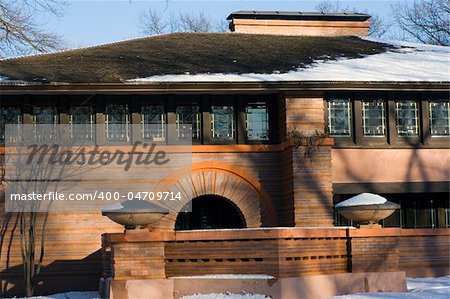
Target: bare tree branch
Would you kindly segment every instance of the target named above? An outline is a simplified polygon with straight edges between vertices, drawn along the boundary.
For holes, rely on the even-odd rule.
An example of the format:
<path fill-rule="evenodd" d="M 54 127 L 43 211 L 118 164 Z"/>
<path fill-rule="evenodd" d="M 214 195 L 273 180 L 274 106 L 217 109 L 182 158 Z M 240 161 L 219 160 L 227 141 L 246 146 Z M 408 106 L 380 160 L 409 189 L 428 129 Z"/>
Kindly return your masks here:
<path fill-rule="evenodd" d="M 446 46 L 450 45 L 450 0 L 421 0 L 423 1 L 404 2 L 400 4 L 392 5 L 393 14 L 396 25 L 406 34 L 406 36 L 422 43 L 426 43 Z"/>
<path fill-rule="evenodd" d="M 0 57 L 19 54 L 27 54 L 33 51 L 44 52 L 55 49 L 59 49 L 63 43 L 61 39 L 57 34 L 46 31 L 43 27 L 44 24 L 38 20 L 38 16 L 44 14 L 50 14 L 58 17 L 62 16 L 66 3 L 62 0 L 21 0 L 17 1 L 7 0 L 0 1 Z"/>
<path fill-rule="evenodd" d="M 216 23 L 206 16 L 205 12 L 198 12 L 197 14 L 191 13 L 182 13 L 174 14 L 172 11 L 169 16 L 165 18 L 165 11 L 159 12 L 151 8 L 147 9 L 149 10 L 143 12 L 139 17 L 138 24 L 141 30 L 145 34 L 158 34 L 180 32 L 223 32 L 228 31 L 228 23 L 223 21 Z"/>
<path fill-rule="evenodd" d="M 367 12 L 366 10 L 358 10 L 357 8 L 343 7 L 339 1 L 323 0 L 314 7 L 320 12 L 325 13 L 366 13 L 371 15 L 371 18 L 369 20 L 370 26 L 368 34 L 370 36 L 376 37 L 380 37 L 384 35 L 388 30 L 390 26 L 379 16 L 375 14 Z"/>
<path fill-rule="evenodd" d="M 325 0 L 317 4 L 315 7 L 316 10 L 322 13 L 341 12 L 344 10 L 341 6 L 341 4 L 339 1 L 335 1 Z"/>
<path fill-rule="evenodd" d="M 373 14 L 369 20 L 370 25 L 368 35 L 371 36 L 379 38 L 387 33 L 390 27 L 382 18 L 375 14 Z"/>
<path fill-rule="evenodd" d="M 214 32 L 229 32 L 230 30 L 230 26 L 229 22 L 225 21 L 226 20 L 221 20 L 216 24 Z"/>
<path fill-rule="evenodd" d="M 149 9 L 140 14 L 138 22 L 140 28 L 143 33 L 152 35 L 155 34 L 161 34 L 165 33 L 168 27 L 168 25 L 163 19 L 163 17 L 161 13 L 159 13 L 155 10 L 150 7 L 149 8 Z"/>
<path fill-rule="evenodd" d="M 208 32 L 212 31 L 213 28 L 211 20 L 206 17 L 204 13 L 205 12 L 200 12 L 196 15 L 187 13 L 184 14 L 180 13 L 179 16 L 179 25 L 180 31 L 185 32 Z"/>

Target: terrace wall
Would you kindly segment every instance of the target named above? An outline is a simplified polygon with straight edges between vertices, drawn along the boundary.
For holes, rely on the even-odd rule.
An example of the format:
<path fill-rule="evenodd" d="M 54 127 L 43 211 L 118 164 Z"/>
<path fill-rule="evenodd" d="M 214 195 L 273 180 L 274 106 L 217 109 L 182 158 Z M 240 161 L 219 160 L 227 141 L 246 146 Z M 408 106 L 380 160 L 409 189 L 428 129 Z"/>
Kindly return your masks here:
<path fill-rule="evenodd" d="M 169 233 L 141 233 L 131 232 L 124 234 L 107 234 L 103 236 L 103 248 L 106 260 L 105 276 L 111 276 L 116 280 L 149 279 L 182 276 L 214 274 L 266 274 L 278 277 L 288 277 L 331 274 L 351 272 L 386 272 L 405 271 L 407 276 L 435 276 L 449 274 L 450 249 L 448 239 L 450 235 L 450 229 L 355 229 L 341 228 L 319 229 L 281 228 L 271 229 L 260 229 L 200 231 Z M 163 249 L 164 261 L 155 259 L 156 251 L 160 258 Z M 154 246 L 158 243 L 158 250 L 148 250 Z M 126 255 L 126 262 L 121 262 Z"/>

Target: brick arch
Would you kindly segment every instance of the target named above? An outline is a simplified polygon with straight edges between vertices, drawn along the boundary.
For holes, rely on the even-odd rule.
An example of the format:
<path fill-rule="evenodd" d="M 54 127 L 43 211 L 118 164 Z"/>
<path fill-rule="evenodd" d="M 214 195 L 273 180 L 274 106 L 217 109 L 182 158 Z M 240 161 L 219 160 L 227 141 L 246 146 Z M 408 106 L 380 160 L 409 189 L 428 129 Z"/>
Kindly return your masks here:
<path fill-rule="evenodd" d="M 276 212 L 271 199 L 269 195 L 260 184 L 257 179 L 250 175 L 245 171 L 237 167 L 221 162 L 203 162 L 193 164 L 192 167 L 183 168 L 175 172 L 156 187 L 155 191 L 181 192 L 182 197 L 182 201 L 158 202 L 169 210 L 169 214 L 163 217 L 159 222 L 154 224 L 154 230 L 173 230 L 178 214 L 185 205 L 193 199 L 205 195 L 218 195 L 232 202 L 240 211 L 248 228 L 254 228 L 264 226 L 273 226 L 277 225 Z"/>

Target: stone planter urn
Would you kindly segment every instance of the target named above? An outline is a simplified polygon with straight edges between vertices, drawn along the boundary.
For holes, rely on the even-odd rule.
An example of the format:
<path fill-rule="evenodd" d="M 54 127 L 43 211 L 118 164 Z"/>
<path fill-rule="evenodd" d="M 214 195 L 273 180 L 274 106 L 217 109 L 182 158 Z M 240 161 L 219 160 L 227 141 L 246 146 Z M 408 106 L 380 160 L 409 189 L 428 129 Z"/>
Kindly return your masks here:
<path fill-rule="evenodd" d="M 102 215 L 107 217 L 111 220 L 115 222 L 124 226 L 126 230 L 140 228 L 146 228 L 159 220 L 165 215 L 170 212 L 166 209 L 161 207 L 148 201 L 134 199 L 136 200 L 130 200 L 109 206 L 102 211 Z"/>
<path fill-rule="evenodd" d="M 335 208 L 342 216 L 357 223 L 359 227 L 363 226 L 368 227 L 382 227 L 377 223 L 381 220 L 388 217 L 395 212 L 395 210 L 401 208 L 398 204 L 387 201 L 386 199 L 378 195 L 369 193 L 362 193 L 362 194 L 355 196 L 336 205 Z"/>

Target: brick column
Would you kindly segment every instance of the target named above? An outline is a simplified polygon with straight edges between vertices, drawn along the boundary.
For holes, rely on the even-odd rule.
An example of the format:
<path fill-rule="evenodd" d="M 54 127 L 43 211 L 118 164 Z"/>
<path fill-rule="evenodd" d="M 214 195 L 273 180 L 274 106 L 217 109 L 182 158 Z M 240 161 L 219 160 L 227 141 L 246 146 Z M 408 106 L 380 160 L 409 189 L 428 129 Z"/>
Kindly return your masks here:
<path fill-rule="evenodd" d="M 351 272 L 385 272 L 400 271 L 399 266 L 399 236 L 400 232 L 396 229 L 360 229 L 358 230 L 351 231 L 350 245 L 351 265 Z"/>
<path fill-rule="evenodd" d="M 294 225 L 300 227 L 327 226 L 333 226 L 333 220 L 332 200 L 333 196 L 332 181 L 331 148 L 332 150 L 333 140 L 329 138 L 322 139 L 317 152 L 311 157 L 306 157 L 303 153 L 304 148 L 300 147 L 298 148 L 294 147 L 286 149 L 283 153 L 283 160 L 290 162 L 290 167 L 283 167 L 283 192 L 286 198 L 286 202 L 294 213 L 293 217 Z M 316 132 L 325 133 L 325 108 L 322 94 L 308 94 L 310 95 L 288 96 L 282 102 L 285 112 L 285 123 L 283 127 L 286 134 L 293 129 L 305 135 L 315 134 Z"/>
<path fill-rule="evenodd" d="M 323 145 L 319 146 L 316 154 L 310 158 L 304 156 L 301 147 L 292 151 L 294 204 L 295 218 L 295 226 L 306 227 L 321 226 L 333 226 L 334 217 L 333 216 L 333 208 L 332 200 L 333 196 L 332 183 L 331 148 L 332 141 L 325 139 Z"/>
<path fill-rule="evenodd" d="M 109 276 L 116 280 L 149 279 L 166 278 L 165 269 L 165 262 L 164 241 L 147 241 L 143 242 L 138 239 L 135 241 L 127 240 L 124 234 L 119 234 L 117 240 L 109 240 L 103 239 L 103 256 L 104 260 L 103 265 L 103 272 L 105 276 Z"/>

